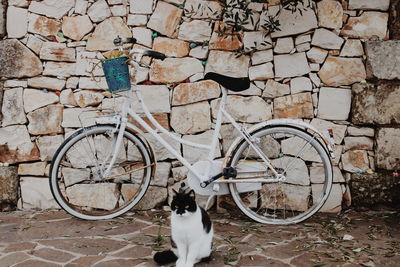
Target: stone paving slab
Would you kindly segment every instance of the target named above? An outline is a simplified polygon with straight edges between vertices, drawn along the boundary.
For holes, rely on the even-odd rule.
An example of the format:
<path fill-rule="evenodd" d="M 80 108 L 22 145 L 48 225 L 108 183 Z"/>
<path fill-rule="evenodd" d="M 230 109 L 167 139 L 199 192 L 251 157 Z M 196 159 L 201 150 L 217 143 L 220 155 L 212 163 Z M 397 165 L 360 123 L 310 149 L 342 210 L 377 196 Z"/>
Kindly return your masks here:
<path fill-rule="evenodd" d="M 317 214 L 305 222 L 296 225 L 284 226 L 263 225 L 251 221 L 239 214 L 218 214 L 211 212 L 215 230 L 213 257 L 210 262 L 196 265 L 198 266 L 311 266 L 397 266 L 400 259 L 400 211 L 378 211 L 358 212 L 350 210 L 338 215 Z M 49 211 L 20 211 L 0 214 L 0 266 L 24 266 L 28 267 L 64 266 L 68 267 L 89 266 L 101 267 L 124 266 L 143 266 L 150 267 L 157 266 L 152 259 L 152 255 L 157 251 L 169 248 L 169 212 L 159 211 L 131 212 L 115 219 L 99 221 L 86 221 L 75 218 L 58 209 Z"/>

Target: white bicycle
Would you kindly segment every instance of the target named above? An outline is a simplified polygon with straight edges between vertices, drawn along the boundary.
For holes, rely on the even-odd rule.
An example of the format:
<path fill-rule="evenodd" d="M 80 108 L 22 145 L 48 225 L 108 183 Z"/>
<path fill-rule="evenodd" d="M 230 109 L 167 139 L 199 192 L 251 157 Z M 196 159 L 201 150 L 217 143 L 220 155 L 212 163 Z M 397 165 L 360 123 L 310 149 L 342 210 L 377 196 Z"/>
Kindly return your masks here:
<path fill-rule="evenodd" d="M 234 78 L 214 73 L 207 73 L 204 78 L 213 80 L 221 85 L 222 93 L 213 135 L 209 145 L 200 144 L 189 141 L 172 134 L 160 125 L 150 113 L 143 100 L 141 93 L 134 83 L 123 99 L 120 113 L 115 115 L 98 118 L 95 125 L 82 128 L 71 135 L 57 150 L 52 160 L 50 172 L 50 186 L 55 199 L 62 208 L 73 216 L 89 220 L 109 219 L 120 215 L 132 209 L 144 196 L 154 174 L 157 161 L 150 144 L 145 138 L 144 129 L 159 142 L 189 170 L 188 179 L 189 186 L 199 195 L 214 195 L 231 194 L 235 203 L 245 215 L 258 222 L 270 224 L 288 224 L 300 222 L 310 217 L 320 209 L 328 198 L 332 185 L 333 174 L 331 160 L 334 144 L 331 130 L 324 134 L 310 125 L 299 120 L 285 119 L 275 119 L 259 123 L 248 128 L 239 125 L 226 110 L 227 100 L 227 90 L 241 91 L 247 89 L 250 83 L 249 78 Z M 228 120 L 239 133 L 239 137 L 232 143 L 223 160 L 215 160 L 216 150 L 219 146 L 219 132 L 224 118 Z M 191 164 L 158 133 L 163 133 L 172 139 L 186 145 L 208 150 L 208 159 Z M 131 59 L 128 63 L 138 65 L 144 55 L 163 60 L 165 56 L 159 52 L 130 49 Z M 155 126 L 156 131 L 140 116 L 131 107 L 134 92 L 148 121 Z M 124 39 L 118 38 L 113 42 L 122 50 L 122 44 L 136 42 L 133 38 Z M 134 119 L 141 128 L 128 121 L 128 116 Z"/>

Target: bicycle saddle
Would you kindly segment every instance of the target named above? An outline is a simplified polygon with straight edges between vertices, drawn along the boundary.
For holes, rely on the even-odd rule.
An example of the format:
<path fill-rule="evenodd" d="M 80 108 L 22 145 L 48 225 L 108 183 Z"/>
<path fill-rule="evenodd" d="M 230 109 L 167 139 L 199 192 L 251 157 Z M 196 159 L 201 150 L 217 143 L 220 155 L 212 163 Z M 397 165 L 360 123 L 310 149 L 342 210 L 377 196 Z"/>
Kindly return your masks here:
<path fill-rule="evenodd" d="M 237 92 L 243 91 L 249 88 L 250 86 L 250 81 L 248 77 L 237 78 L 224 75 L 212 72 L 208 72 L 204 77 L 204 80 L 212 80 L 218 83 L 222 86 L 230 90 Z"/>

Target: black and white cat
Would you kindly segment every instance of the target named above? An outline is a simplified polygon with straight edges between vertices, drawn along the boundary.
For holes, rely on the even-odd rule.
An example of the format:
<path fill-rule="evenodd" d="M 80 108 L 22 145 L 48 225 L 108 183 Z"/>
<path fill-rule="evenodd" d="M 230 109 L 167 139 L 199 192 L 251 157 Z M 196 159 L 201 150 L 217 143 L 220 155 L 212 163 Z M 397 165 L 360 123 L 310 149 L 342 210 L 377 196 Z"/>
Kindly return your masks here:
<path fill-rule="evenodd" d="M 172 250 L 165 251 L 156 253 L 154 256 L 154 261 L 160 265 L 163 265 L 175 262 L 177 267 L 191 267 L 198 262 L 209 261 L 212 249 L 213 229 L 210 217 L 204 209 L 198 206 L 195 200 L 195 194 L 193 190 L 187 193 L 183 190 L 180 190 L 179 193 L 173 190 L 174 194 L 171 204 L 171 208 L 172 212 L 171 217 L 171 240 Z"/>

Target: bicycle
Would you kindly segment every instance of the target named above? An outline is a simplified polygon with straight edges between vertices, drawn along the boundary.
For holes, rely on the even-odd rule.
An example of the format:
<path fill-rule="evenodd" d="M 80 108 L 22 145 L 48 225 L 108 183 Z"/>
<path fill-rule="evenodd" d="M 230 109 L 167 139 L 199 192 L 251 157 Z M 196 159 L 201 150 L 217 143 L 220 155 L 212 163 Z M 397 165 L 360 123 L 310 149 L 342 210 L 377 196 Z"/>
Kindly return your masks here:
<path fill-rule="evenodd" d="M 270 224 L 290 224 L 300 222 L 310 217 L 320 209 L 328 198 L 332 185 L 333 131 L 324 134 L 309 124 L 298 120 L 288 119 L 274 119 L 259 123 L 247 128 L 238 124 L 226 110 L 228 89 L 242 92 L 250 86 L 249 78 L 234 78 L 215 73 L 207 73 L 204 79 L 210 79 L 220 84 L 222 93 L 213 135 L 209 145 L 195 143 L 174 135 L 160 125 L 149 111 L 134 83 L 127 95 L 122 96 L 122 110 L 115 115 L 97 118 L 95 125 L 82 128 L 66 139 L 54 154 L 50 170 L 50 187 L 56 201 L 65 211 L 76 217 L 89 220 L 109 219 L 120 215 L 128 211 L 136 205 L 144 195 L 154 174 L 157 162 L 150 143 L 145 139 L 144 129 L 159 142 L 189 170 L 188 179 L 189 186 L 198 194 L 211 196 L 231 193 L 235 203 L 245 215 L 258 222 Z M 240 134 L 227 151 L 223 161 L 214 159 L 219 142 L 219 134 L 223 119 L 227 119 Z M 162 133 L 182 144 L 208 150 L 208 159 L 191 164 L 162 137 L 158 132 Z M 140 65 L 143 56 L 148 56 L 162 61 L 166 56 L 155 51 L 123 48 L 123 44 L 136 43 L 134 38 L 121 39 L 119 37 L 113 41 L 120 51 L 129 51 L 131 57 L 128 64 Z M 131 108 L 130 104 L 133 91 L 136 96 L 146 117 L 156 129 L 151 128 L 148 123 Z M 134 119 L 141 128 L 128 121 L 128 116 Z"/>

